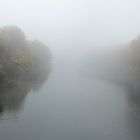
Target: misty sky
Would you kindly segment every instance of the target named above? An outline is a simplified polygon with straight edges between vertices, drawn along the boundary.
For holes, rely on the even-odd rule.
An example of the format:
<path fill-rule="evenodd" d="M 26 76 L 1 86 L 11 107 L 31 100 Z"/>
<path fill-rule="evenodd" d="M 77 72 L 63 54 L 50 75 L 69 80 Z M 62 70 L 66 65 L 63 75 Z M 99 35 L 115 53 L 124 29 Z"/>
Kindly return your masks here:
<path fill-rule="evenodd" d="M 16 25 L 23 29 L 29 38 L 36 39 L 36 38 L 48 44 L 49 48 L 50 46 L 52 50 L 62 51 L 63 50 L 65 51 L 71 48 L 73 48 L 78 51 L 83 49 L 87 51 L 91 47 L 102 47 L 116 44 L 121 43 L 125 43 L 131 40 L 137 36 L 140 32 L 140 17 L 139 15 L 140 11 L 139 4 L 140 6 L 140 1 L 136 0 L 21 0 L 2 0 L 0 6 L 0 26 L 9 25 Z"/>

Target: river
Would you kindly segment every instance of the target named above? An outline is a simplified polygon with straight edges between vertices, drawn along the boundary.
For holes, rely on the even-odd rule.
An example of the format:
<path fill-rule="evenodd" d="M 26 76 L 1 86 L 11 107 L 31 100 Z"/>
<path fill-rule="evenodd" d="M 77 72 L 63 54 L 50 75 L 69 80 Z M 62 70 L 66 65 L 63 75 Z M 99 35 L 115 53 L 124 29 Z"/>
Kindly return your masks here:
<path fill-rule="evenodd" d="M 139 131 L 140 129 L 140 105 L 138 101 L 139 97 L 134 95 L 129 87 L 125 86 L 121 84 L 116 84 L 107 80 L 103 80 L 99 78 L 95 77 L 88 76 L 80 71 L 80 67 L 72 64 L 65 64 L 53 63 L 52 71 L 48 79 L 41 89 L 34 91 L 30 91 L 26 97 L 22 106 L 18 111 L 9 111 L 1 115 L 0 126 L 0 139 L 3 140 L 140 140 L 140 135 Z M 17 98 L 16 96 L 13 98 Z"/>

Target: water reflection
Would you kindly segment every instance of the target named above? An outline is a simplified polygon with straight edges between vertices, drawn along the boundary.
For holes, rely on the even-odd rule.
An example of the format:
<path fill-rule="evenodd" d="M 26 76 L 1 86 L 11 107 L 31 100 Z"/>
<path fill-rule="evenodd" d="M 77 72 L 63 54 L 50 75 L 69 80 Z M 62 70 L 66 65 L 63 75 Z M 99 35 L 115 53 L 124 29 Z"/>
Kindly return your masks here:
<path fill-rule="evenodd" d="M 35 91 L 41 88 L 42 85 L 47 81 L 51 71 L 51 63 L 49 63 L 48 62 L 47 67 L 43 73 L 43 70 L 37 78 L 36 76 L 36 80 L 33 76 L 31 79 L 30 74 L 26 76 L 30 77 L 30 80 L 24 80 L 28 78 L 25 77 L 24 79 L 12 79 L 12 81 L 8 80 L 8 82 L 5 82 L 1 83 L 0 88 L 0 115 L 4 115 L 3 114 L 8 112 L 12 113 L 13 112 L 18 112 L 22 107 L 26 98 L 27 94 L 31 91 Z"/>
<path fill-rule="evenodd" d="M 138 87 L 136 88 L 133 87 L 129 88 L 127 95 L 128 106 L 128 110 L 126 116 L 127 114 L 127 126 L 130 130 L 130 131 L 132 134 L 134 140 L 137 139 L 135 140 L 139 140 L 140 136 L 140 132 L 139 134 L 140 130 L 140 88 Z"/>

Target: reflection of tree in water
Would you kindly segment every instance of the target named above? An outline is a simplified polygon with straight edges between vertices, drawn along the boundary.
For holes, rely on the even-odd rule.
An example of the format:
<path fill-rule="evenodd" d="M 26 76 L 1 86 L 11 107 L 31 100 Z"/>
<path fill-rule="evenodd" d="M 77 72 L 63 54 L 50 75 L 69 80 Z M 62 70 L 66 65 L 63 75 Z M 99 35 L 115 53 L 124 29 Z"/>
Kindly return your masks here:
<path fill-rule="evenodd" d="M 39 89 L 46 80 L 47 80 L 50 73 L 50 68 L 51 70 L 50 66 L 51 67 L 49 63 L 48 67 L 48 71 L 46 71 L 46 75 L 44 72 L 43 74 L 45 74 L 44 76 L 42 75 L 38 76 L 38 79 L 31 79 L 31 77 L 30 76 L 30 81 L 26 81 L 21 79 L 13 82 L 5 83 L 1 84 L 0 89 L 0 112 L 1 116 L 4 112 L 16 112 L 20 110 L 23 104 L 27 94 L 32 90 L 34 90 Z"/>
<path fill-rule="evenodd" d="M 129 90 L 127 96 L 128 105 L 127 120 L 127 125 L 129 129 L 132 134 L 133 140 L 139 140 L 140 138 L 140 88 L 136 87 L 138 88 L 129 88 Z"/>

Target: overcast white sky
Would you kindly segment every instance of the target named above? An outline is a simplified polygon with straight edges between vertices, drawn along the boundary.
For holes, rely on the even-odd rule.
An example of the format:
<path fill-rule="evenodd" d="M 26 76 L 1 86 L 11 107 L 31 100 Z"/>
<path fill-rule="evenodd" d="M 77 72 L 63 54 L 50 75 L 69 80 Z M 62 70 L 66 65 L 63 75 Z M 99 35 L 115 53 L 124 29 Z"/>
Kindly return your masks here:
<path fill-rule="evenodd" d="M 107 46 L 120 43 L 125 43 L 140 34 L 140 0 L 0 0 L 0 26 L 9 25 L 16 25 L 23 29 L 29 38 L 35 38 L 39 39 L 48 44 L 48 46 L 55 50 L 63 50 L 65 51 L 70 48 L 74 48 L 78 50 L 78 48 L 85 48 Z"/>

